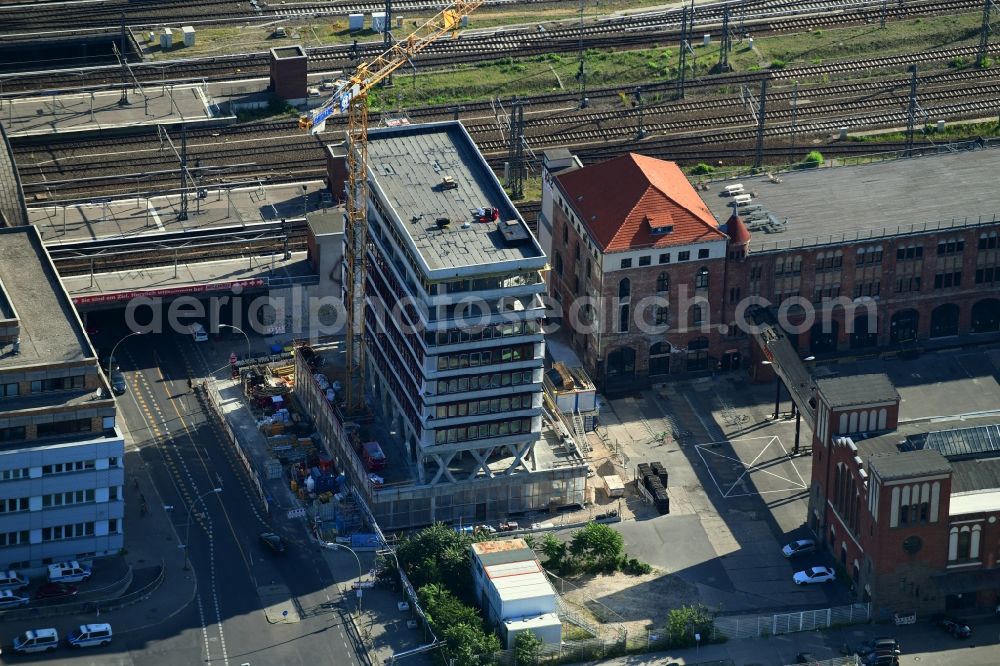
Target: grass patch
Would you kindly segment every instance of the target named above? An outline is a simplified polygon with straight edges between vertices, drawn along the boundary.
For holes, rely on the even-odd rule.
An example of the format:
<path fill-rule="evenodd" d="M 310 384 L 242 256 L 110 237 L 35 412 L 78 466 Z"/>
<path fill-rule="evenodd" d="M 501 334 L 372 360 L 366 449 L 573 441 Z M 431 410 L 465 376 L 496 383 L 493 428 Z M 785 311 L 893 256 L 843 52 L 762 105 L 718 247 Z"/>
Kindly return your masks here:
<path fill-rule="evenodd" d="M 580 641 L 592 638 L 591 634 L 577 625 L 564 621 L 562 633 L 562 640 L 567 641 Z"/>
<path fill-rule="evenodd" d="M 935 125 L 930 125 L 917 129 L 914 134 L 915 140 L 930 139 L 937 141 L 969 139 L 984 136 L 991 137 L 1000 135 L 1000 122 L 980 122 L 964 123 L 958 122 L 946 124 L 944 130 L 938 131 Z M 888 132 L 867 134 L 860 136 L 849 136 L 850 141 L 865 143 L 870 142 L 901 142 L 906 140 L 906 132 Z"/>
<path fill-rule="evenodd" d="M 884 30 L 875 25 L 856 26 L 770 37 L 763 37 L 755 41 L 755 46 L 765 61 L 780 62 L 784 66 L 816 65 L 828 60 L 884 56 L 927 49 L 952 47 L 977 43 L 981 20 L 981 11 L 923 19 L 888 22 Z"/>

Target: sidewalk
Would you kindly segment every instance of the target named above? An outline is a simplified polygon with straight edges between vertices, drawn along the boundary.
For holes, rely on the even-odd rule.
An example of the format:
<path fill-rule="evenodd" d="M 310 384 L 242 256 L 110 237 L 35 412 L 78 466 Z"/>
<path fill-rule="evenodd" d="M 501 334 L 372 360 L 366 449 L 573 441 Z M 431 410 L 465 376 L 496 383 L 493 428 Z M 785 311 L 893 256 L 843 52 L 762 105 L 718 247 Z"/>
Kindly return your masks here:
<path fill-rule="evenodd" d="M 181 542 L 148 471 L 137 450 L 131 446 L 130 437 L 126 435 L 127 447 L 126 451 L 125 524 L 125 560 L 135 571 L 134 589 L 139 589 L 142 580 L 151 581 L 150 575 L 162 565 L 164 569 L 164 582 L 145 600 L 120 610 L 102 614 L 102 619 L 120 615 L 116 620 L 103 619 L 113 624 L 116 634 L 142 629 L 162 622 L 179 612 L 193 600 L 197 591 L 197 582 L 194 571 L 184 571 L 185 560 L 184 550 L 178 547 Z M 140 496 L 145 496 L 148 510 L 144 516 L 141 512 Z"/>

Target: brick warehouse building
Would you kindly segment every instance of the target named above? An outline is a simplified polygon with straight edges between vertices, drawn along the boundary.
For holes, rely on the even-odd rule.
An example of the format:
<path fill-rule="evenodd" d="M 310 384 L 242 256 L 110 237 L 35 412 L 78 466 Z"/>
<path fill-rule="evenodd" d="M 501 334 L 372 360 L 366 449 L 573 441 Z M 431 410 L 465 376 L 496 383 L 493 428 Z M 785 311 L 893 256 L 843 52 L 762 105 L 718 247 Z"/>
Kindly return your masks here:
<path fill-rule="evenodd" d="M 996 416 L 943 422 L 898 424 L 900 398 L 889 378 L 882 374 L 817 379 L 815 383 L 816 425 L 814 439 L 808 524 L 841 565 L 841 575 L 851 578 L 859 599 L 873 602 L 877 615 L 911 611 L 921 614 L 964 608 L 994 609 L 1000 588 L 1000 430 Z"/>
<path fill-rule="evenodd" d="M 756 357 L 749 365 L 750 340 L 735 324 L 749 297 L 785 307 L 792 342 L 802 354 L 864 353 L 879 347 L 919 346 L 941 340 L 986 336 L 1000 331 L 1000 217 L 989 195 L 1000 161 L 1000 149 L 986 149 L 714 183 L 698 193 L 674 164 L 633 154 L 585 167 L 564 155 L 546 154 L 538 238 L 553 260 L 549 294 L 562 304 L 564 325 L 574 296 L 591 295 L 592 309 L 578 307 L 593 332 L 563 332 L 603 388 L 667 379 L 672 374 L 715 368 L 759 367 Z M 669 324 L 669 330 L 638 330 L 635 303 L 660 296 L 668 300 L 642 309 L 647 318 Z M 733 197 L 725 196 L 723 187 L 739 183 L 752 199 L 733 220 Z M 624 331 L 620 314 L 628 307 L 633 320 Z M 628 279 L 627 304 L 618 295 L 624 279 Z M 815 306 L 816 322 L 809 321 L 808 305 Z"/>

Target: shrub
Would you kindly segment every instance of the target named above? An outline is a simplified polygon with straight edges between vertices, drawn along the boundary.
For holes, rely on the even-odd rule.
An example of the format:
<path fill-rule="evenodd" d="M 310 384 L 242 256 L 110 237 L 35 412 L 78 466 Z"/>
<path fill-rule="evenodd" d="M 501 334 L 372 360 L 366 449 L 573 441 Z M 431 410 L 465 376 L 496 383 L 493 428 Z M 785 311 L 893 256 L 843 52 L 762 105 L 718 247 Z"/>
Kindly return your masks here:
<path fill-rule="evenodd" d="M 777 70 L 785 68 L 786 64 L 785 60 L 777 59 L 773 59 L 770 64 L 769 68 L 773 70 Z"/>
<path fill-rule="evenodd" d="M 711 615 L 708 608 L 700 603 L 692 606 L 682 606 L 668 612 L 667 627 L 668 640 L 671 647 L 686 647 L 695 645 L 695 634 L 701 634 L 703 642 L 707 642 L 713 623 Z"/>
<path fill-rule="evenodd" d="M 652 568 L 649 564 L 640 561 L 635 558 L 630 558 L 625 554 L 620 561 L 620 570 L 625 574 L 638 576 L 639 575 L 644 575 L 652 572 Z"/>
<path fill-rule="evenodd" d="M 824 158 L 821 152 L 815 150 L 808 153 L 802 163 L 803 168 L 819 168 L 824 162 Z"/>
<path fill-rule="evenodd" d="M 715 173 L 715 167 L 704 163 L 698 163 L 691 171 L 691 175 L 709 175 Z"/>

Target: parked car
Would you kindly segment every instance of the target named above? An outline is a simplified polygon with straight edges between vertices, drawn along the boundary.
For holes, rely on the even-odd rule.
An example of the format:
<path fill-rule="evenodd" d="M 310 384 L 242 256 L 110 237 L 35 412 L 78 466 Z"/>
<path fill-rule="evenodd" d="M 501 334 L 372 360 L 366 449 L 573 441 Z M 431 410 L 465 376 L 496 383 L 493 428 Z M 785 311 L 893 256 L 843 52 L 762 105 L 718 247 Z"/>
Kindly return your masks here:
<path fill-rule="evenodd" d="M 28 604 L 30 600 L 28 597 L 17 594 L 10 590 L 2 590 L 0 593 L 0 609 L 9 609 L 14 608 Z"/>
<path fill-rule="evenodd" d="M 59 639 L 57 631 L 53 628 L 46 628 L 42 629 L 27 630 L 13 639 L 13 648 L 15 652 L 23 654 L 26 653 L 43 652 L 57 648 L 59 644 Z"/>
<path fill-rule="evenodd" d="M 821 583 L 836 580 L 836 574 L 834 570 L 828 567 L 816 566 L 802 571 L 796 572 L 793 576 L 794 583 L 798 585 L 804 584 Z"/>
<path fill-rule="evenodd" d="M 867 658 L 870 656 L 883 656 L 887 655 L 891 656 L 901 654 L 900 646 L 897 640 L 893 638 L 875 638 L 863 644 L 857 651 L 858 655 Z"/>
<path fill-rule="evenodd" d="M 0 590 L 10 590 L 15 591 L 28 586 L 29 582 L 26 576 L 16 571 L 10 570 L 5 571 L 0 571 Z"/>
<path fill-rule="evenodd" d="M 971 637 L 971 627 L 966 623 L 957 619 L 945 616 L 939 616 L 936 620 L 936 625 L 953 636 L 958 639 L 966 639 Z"/>
<path fill-rule="evenodd" d="M 208 335 L 203 325 L 197 322 L 190 325 L 189 330 L 194 342 L 203 342 L 208 341 Z"/>
<path fill-rule="evenodd" d="M 76 586 L 60 583 L 47 583 L 38 588 L 35 594 L 35 600 L 50 600 L 65 599 L 73 597 L 77 595 L 79 590 Z"/>
<path fill-rule="evenodd" d="M 816 546 L 815 541 L 808 539 L 804 539 L 800 540 L 797 540 L 783 546 L 782 551 L 783 555 L 787 558 L 792 558 L 798 556 L 815 552 Z"/>
<path fill-rule="evenodd" d="M 266 532 L 259 535 L 260 540 L 272 551 L 278 553 L 284 553 L 286 549 L 286 546 L 281 536 L 272 532 Z"/>
<path fill-rule="evenodd" d="M 113 370 L 111 374 L 111 384 L 112 390 L 115 395 L 121 395 L 125 393 L 127 388 L 127 384 L 124 375 L 118 370 Z"/>
<path fill-rule="evenodd" d="M 99 646 L 105 646 L 111 643 L 113 635 L 112 629 L 110 624 L 103 623 L 101 624 L 92 624 L 82 625 L 76 629 L 70 631 L 67 637 L 67 641 L 70 647 L 77 648 Z"/>
<path fill-rule="evenodd" d="M 60 583 L 83 582 L 89 579 L 92 574 L 92 570 L 88 567 L 83 566 L 76 560 L 52 564 L 48 566 L 48 571 L 49 581 L 55 583 Z"/>

